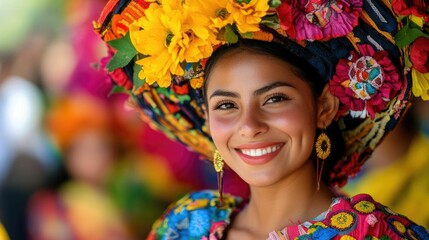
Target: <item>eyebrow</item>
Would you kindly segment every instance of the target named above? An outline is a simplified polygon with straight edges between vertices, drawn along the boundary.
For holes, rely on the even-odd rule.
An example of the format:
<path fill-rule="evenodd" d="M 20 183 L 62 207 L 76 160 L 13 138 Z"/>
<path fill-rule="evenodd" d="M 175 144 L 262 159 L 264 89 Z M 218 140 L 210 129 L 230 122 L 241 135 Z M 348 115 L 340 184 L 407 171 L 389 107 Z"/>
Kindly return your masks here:
<path fill-rule="evenodd" d="M 290 87 L 294 87 L 288 83 L 282 82 L 275 82 L 273 83 L 268 85 L 254 91 L 253 95 L 256 96 L 258 96 L 271 90 L 278 87 L 284 87 L 282 86 Z M 209 99 L 210 99 L 216 96 L 222 96 L 226 97 L 239 98 L 239 94 L 238 93 L 222 90 L 216 90 L 210 95 Z"/>
<path fill-rule="evenodd" d="M 233 92 L 226 91 L 222 90 L 217 90 L 215 91 L 211 94 L 209 99 L 210 99 L 216 96 L 223 96 L 228 97 L 239 98 L 239 95 L 237 93 Z"/>
<path fill-rule="evenodd" d="M 254 91 L 253 95 L 256 96 L 258 96 L 271 90 L 278 87 L 284 87 L 282 86 L 291 87 L 295 88 L 294 87 L 288 83 L 284 82 L 275 82 L 271 84 L 263 87 Z"/>

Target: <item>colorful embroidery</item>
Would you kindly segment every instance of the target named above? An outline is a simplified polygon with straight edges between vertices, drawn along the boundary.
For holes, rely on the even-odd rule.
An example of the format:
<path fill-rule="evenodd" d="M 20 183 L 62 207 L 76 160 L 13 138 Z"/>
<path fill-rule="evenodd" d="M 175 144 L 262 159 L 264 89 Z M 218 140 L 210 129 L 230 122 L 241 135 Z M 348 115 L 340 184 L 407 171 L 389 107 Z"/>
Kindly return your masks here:
<path fill-rule="evenodd" d="M 371 202 L 363 200 L 359 202 L 354 205 L 354 209 L 355 209 L 361 213 L 365 213 L 365 214 L 373 212 L 375 209 L 375 205 Z"/>
<path fill-rule="evenodd" d="M 219 197 L 217 192 L 213 191 L 202 191 L 191 193 L 182 198 L 175 204 L 170 206 L 164 215 L 154 224 L 154 228 L 148 237 L 148 239 L 214 239 L 219 239 L 217 237 L 221 236 L 225 228 L 230 222 L 232 212 L 239 208 L 239 204 L 243 201 L 239 198 L 226 195 L 223 198 L 225 206 L 218 209 L 217 204 Z"/>
<path fill-rule="evenodd" d="M 357 25 L 359 14 L 362 10 L 362 0 L 356 0 L 348 1 L 344 0 L 295 0 L 291 1 L 282 1 L 282 6 L 279 7 L 278 11 L 280 16 L 286 16 L 279 19 L 282 27 L 290 37 L 295 38 L 298 40 L 328 40 L 332 38 L 344 36 L 348 34 Z"/>
<path fill-rule="evenodd" d="M 356 222 L 356 217 L 353 213 L 344 211 L 336 213 L 331 217 L 330 218 L 330 226 L 334 227 L 334 228 L 339 230 L 343 232 L 350 230 L 354 225 Z"/>
<path fill-rule="evenodd" d="M 400 76 L 396 68 L 388 57 L 387 52 L 383 50 L 379 51 L 374 50 L 369 44 L 359 45 L 360 53 L 352 51 L 348 59 L 341 59 L 336 68 L 336 73 L 333 78 L 329 83 L 329 87 L 332 94 L 339 98 L 344 108 L 349 109 L 351 116 L 357 118 L 365 118 L 369 116 L 374 120 L 376 112 L 381 112 L 398 92 L 401 88 L 403 79 Z M 346 111 L 339 111 L 344 113 Z"/>
<path fill-rule="evenodd" d="M 295 239 L 299 240 L 316 239 L 350 240 L 359 239 L 371 240 L 376 239 L 429 239 L 429 233 L 422 227 L 417 225 L 401 215 L 387 212 L 387 208 L 373 200 L 369 195 L 361 194 L 349 199 L 340 197 L 333 199 L 329 210 L 321 214 L 312 221 L 306 221 L 301 224 L 288 226 L 281 230 L 274 230 L 267 234 L 269 240 Z M 202 191 L 189 194 L 170 207 L 155 225 L 148 238 L 149 240 L 160 239 L 189 239 L 218 240 L 222 238 L 234 214 L 242 210 L 243 206 L 243 200 L 228 195 L 224 196 L 225 207 L 219 209 L 215 206 L 219 195 L 213 191 Z M 386 231 L 389 227 L 393 231 Z"/>

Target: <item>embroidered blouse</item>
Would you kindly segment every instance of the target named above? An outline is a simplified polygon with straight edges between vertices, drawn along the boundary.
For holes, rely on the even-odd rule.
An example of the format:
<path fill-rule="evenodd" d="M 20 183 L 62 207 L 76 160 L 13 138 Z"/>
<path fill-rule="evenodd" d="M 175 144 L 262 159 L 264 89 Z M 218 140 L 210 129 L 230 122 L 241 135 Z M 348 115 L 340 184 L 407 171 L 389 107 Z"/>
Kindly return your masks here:
<path fill-rule="evenodd" d="M 288 226 L 280 230 L 270 232 L 267 236 L 269 240 L 292 239 L 302 240 L 307 239 L 321 239 L 325 240 L 332 239 L 350 240 L 359 239 L 381 239 L 385 240 L 394 239 L 429 239 L 429 234 L 425 228 L 416 224 L 405 217 L 374 201 L 370 195 L 360 194 L 350 198 L 342 197 L 334 198 L 329 209 L 312 220 L 296 225 Z M 217 240 L 223 238 L 233 217 L 247 204 L 243 199 L 225 194 L 223 207 L 217 207 L 219 199 L 216 191 L 198 191 L 186 195 L 176 203 L 170 206 L 160 219 L 155 222 L 152 230 L 148 237 L 149 240 L 162 239 Z"/>

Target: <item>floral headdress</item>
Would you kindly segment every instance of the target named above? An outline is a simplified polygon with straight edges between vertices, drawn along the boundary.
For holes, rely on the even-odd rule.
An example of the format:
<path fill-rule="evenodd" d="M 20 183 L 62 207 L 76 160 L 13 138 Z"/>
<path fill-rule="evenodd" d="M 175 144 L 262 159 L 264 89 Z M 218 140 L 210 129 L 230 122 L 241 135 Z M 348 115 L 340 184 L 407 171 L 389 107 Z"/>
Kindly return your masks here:
<path fill-rule="evenodd" d="M 316 69 L 331 91 L 341 101 L 336 121 L 341 131 L 347 150 L 342 158 L 335 165 L 329 177 L 329 185 L 344 185 L 348 177 L 355 174 L 387 132 L 393 129 L 408 104 L 411 93 L 429 100 L 429 36 L 427 32 L 429 17 L 428 3 L 423 1 L 399 0 L 221 0 L 214 1 L 197 0 L 110 0 L 95 25 L 95 29 L 110 46 L 111 58 L 106 68 L 116 85 L 113 91 L 127 91 L 138 104 L 144 120 L 173 139 L 181 142 L 208 158 L 212 155 L 213 145 L 205 123 L 202 108 L 201 88 L 203 84 L 205 63 L 217 46 L 234 43 L 242 39 L 253 39 L 279 42 L 292 53 L 306 60 Z"/>

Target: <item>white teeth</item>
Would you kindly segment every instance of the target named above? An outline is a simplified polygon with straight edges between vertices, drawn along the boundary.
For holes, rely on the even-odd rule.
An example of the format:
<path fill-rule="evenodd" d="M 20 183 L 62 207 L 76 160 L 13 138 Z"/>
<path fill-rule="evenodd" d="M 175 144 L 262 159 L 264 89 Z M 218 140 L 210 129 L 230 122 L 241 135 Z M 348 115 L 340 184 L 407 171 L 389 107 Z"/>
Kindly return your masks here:
<path fill-rule="evenodd" d="M 274 152 L 279 149 L 281 145 L 278 145 L 274 146 L 265 148 L 255 149 L 241 149 L 240 151 L 244 154 L 249 156 L 256 157 L 262 156 L 268 154 L 272 152 Z"/>

